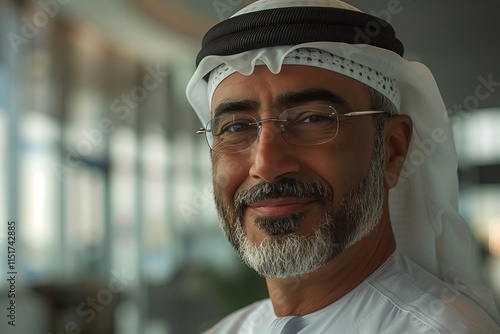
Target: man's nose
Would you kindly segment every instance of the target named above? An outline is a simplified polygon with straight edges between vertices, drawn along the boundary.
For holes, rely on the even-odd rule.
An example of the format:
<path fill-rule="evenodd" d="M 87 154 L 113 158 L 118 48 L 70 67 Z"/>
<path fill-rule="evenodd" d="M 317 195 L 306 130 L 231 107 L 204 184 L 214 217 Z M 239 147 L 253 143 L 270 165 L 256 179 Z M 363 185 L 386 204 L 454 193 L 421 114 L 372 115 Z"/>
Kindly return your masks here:
<path fill-rule="evenodd" d="M 300 172 L 300 160 L 298 159 L 296 147 L 288 142 L 283 138 L 283 134 L 280 130 L 280 122 L 268 121 L 260 124 L 259 135 L 254 144 L 250 149 L 251 167 L 249 171 L 250 176 L 264 180 L 268 182 L 274 182 L 283 177 Z"/>

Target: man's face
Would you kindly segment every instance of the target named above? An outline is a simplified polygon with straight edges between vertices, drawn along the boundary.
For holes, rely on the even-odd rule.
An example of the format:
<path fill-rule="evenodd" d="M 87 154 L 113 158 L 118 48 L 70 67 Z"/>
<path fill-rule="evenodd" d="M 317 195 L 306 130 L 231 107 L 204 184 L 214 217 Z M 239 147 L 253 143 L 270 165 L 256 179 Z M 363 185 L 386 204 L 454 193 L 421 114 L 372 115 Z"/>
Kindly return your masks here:
<path fill-rule="evenodd" d="M 265 277 L 292 277 L 310 272 L 320 267 L 370 232 L 380 219 L 383 194 L 383 147 L 379 144 L 375 154 L 375 130 L 373 116 L 351 117 L 340 123 L 339 133 L 333 141 L 314 146 L 296 146 L 285 141 L 274 122 L 264 122 L 259 139 L 246 151 L 230 154 L 212 153 L 214 189 L 215 198 L 223 229 L 232 244 L 247 264 Z M 257 119 L 277 118 L 283 110 L 298 106 L 320 104 L 332 105 L 340 112 L 370 110 L 371 103 L 369 95 L 359 82 L 334 72 L 312 67 L 287 65 L 277 75 L 270 73 L 266 66 L 257 66 L 252 76 L 244 76 L 238 73 L 232 74 L 217 87 L 212 100 L 212 110 L 228 112 L 228 108 L 233 108 L 235 113 L 251 115 Z"/>

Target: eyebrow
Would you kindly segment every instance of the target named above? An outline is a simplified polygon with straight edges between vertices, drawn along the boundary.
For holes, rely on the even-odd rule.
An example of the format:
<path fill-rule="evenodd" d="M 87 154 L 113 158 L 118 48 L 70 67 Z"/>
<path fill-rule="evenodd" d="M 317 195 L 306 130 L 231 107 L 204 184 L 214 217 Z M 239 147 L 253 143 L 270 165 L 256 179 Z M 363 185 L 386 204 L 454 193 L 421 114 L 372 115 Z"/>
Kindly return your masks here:
<path fill-rule="evenodd" d="M 241 111 L 258 110 L 260 106 L 259 102 L 252 100 L 243 100 L 239 101 L 223 101 L 215 108 L 214 112 L 214 116 L 219 116 L 223 114 Z"/>
<path fill-rule="evenodd" d="M 341 97 L 328 90 L 324 89 L 308 89 L 304 90 L 288 92 L 277 98 L 277 105 L 286 106 L 303 103 L 310 102 L 324 102 L 329 103 L 336 107 L 349 108 L 348 103 Z"/>
<path fill-rule="evenodd" d="M 287 92 L 277 98 L 275 104 L 276 105 L 282 108 L 303 103 L 312 102 L 325 102 L 330 104 L 335 107 L 350 109 L 347 102 L 341 97 L 326 89 L 320 89 L 312 88 L 314 89 L 309 89 L 297 91 Z M 234 100 L 236 101 L 227 100 L 220 103 L 214 110 L 214 117 L 224 114 L 242 111 L 254 111 L 260 109 L 260 102 L 253 100 Z"/>

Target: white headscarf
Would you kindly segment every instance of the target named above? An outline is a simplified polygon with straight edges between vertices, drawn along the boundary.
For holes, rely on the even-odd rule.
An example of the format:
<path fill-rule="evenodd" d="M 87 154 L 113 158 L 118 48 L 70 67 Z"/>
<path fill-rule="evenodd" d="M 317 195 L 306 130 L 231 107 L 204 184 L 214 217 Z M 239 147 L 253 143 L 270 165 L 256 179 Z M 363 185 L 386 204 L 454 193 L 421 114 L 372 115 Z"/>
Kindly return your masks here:
<path fill-rule="evenodd" d="M 187 87 L 187 97 L 203 124 L 211 119 L 210 102 L 214 87 L 210 89 L 204 77 L 220 65 L 225 64 L 244 75 L 251 75 L 256 65 L 265 64 L 272 73 L 279 73 L 286 55 L 295 50 L 305 48 L 319 49 L 368 67 L 396 81 L 400 92 L 400 113 L 408 115 L 413 119 L 414 131 L 406 161 L 397 186 L 390 191 L 390 217 L 398 248 L 404 254 L 425 269 L 453 286 L 479 304 L 500 325 L 500 319 L 492 292 L 480 284 L 480 271 L 478 267 L 473 238 L 467 224 L 458 212 L 458 183 L 457 174 L 458 164 L 447 111 L 431 72 L 421 63 L 407 61 L 394 52 L 368 45 L 327 42 L 314 42 L 291 46 L 282 46 L 253 50 L 229 56 L 207 56 L 202 60 Z M 337 0 L 260 0 L 248 6 L 232 16 L 273 8 L 314 6 L 342 8 L 356 11 L 360 10 Z"/>

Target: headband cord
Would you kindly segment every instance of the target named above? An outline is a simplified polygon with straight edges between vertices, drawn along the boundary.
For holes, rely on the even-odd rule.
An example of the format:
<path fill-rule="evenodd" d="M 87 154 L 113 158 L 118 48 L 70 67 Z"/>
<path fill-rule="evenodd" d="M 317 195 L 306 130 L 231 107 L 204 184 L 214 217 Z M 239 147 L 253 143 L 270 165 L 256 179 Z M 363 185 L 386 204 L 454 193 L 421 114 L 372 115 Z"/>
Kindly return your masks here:
<path fill-rule="evenodd" d="M 272 9 L 249 13 L 240 15 L 221 22 L 208 31 L 203 40 L 201 50 L 196 59 L 196 66 L 208 55 L 224 56 L 267 47 L 290 45 L 295 45 L 303 43 L 320 41 L 331 42 L 339 42 L 351 44 L 367 44 L 392 51 L 401 56 L 404 52 L 404 48 L 401 42 L 396 38 L 394 30 L 388 22 L 367 14 L 338 8 L 310 7 L 293 7 L 289 8 Z"/>

